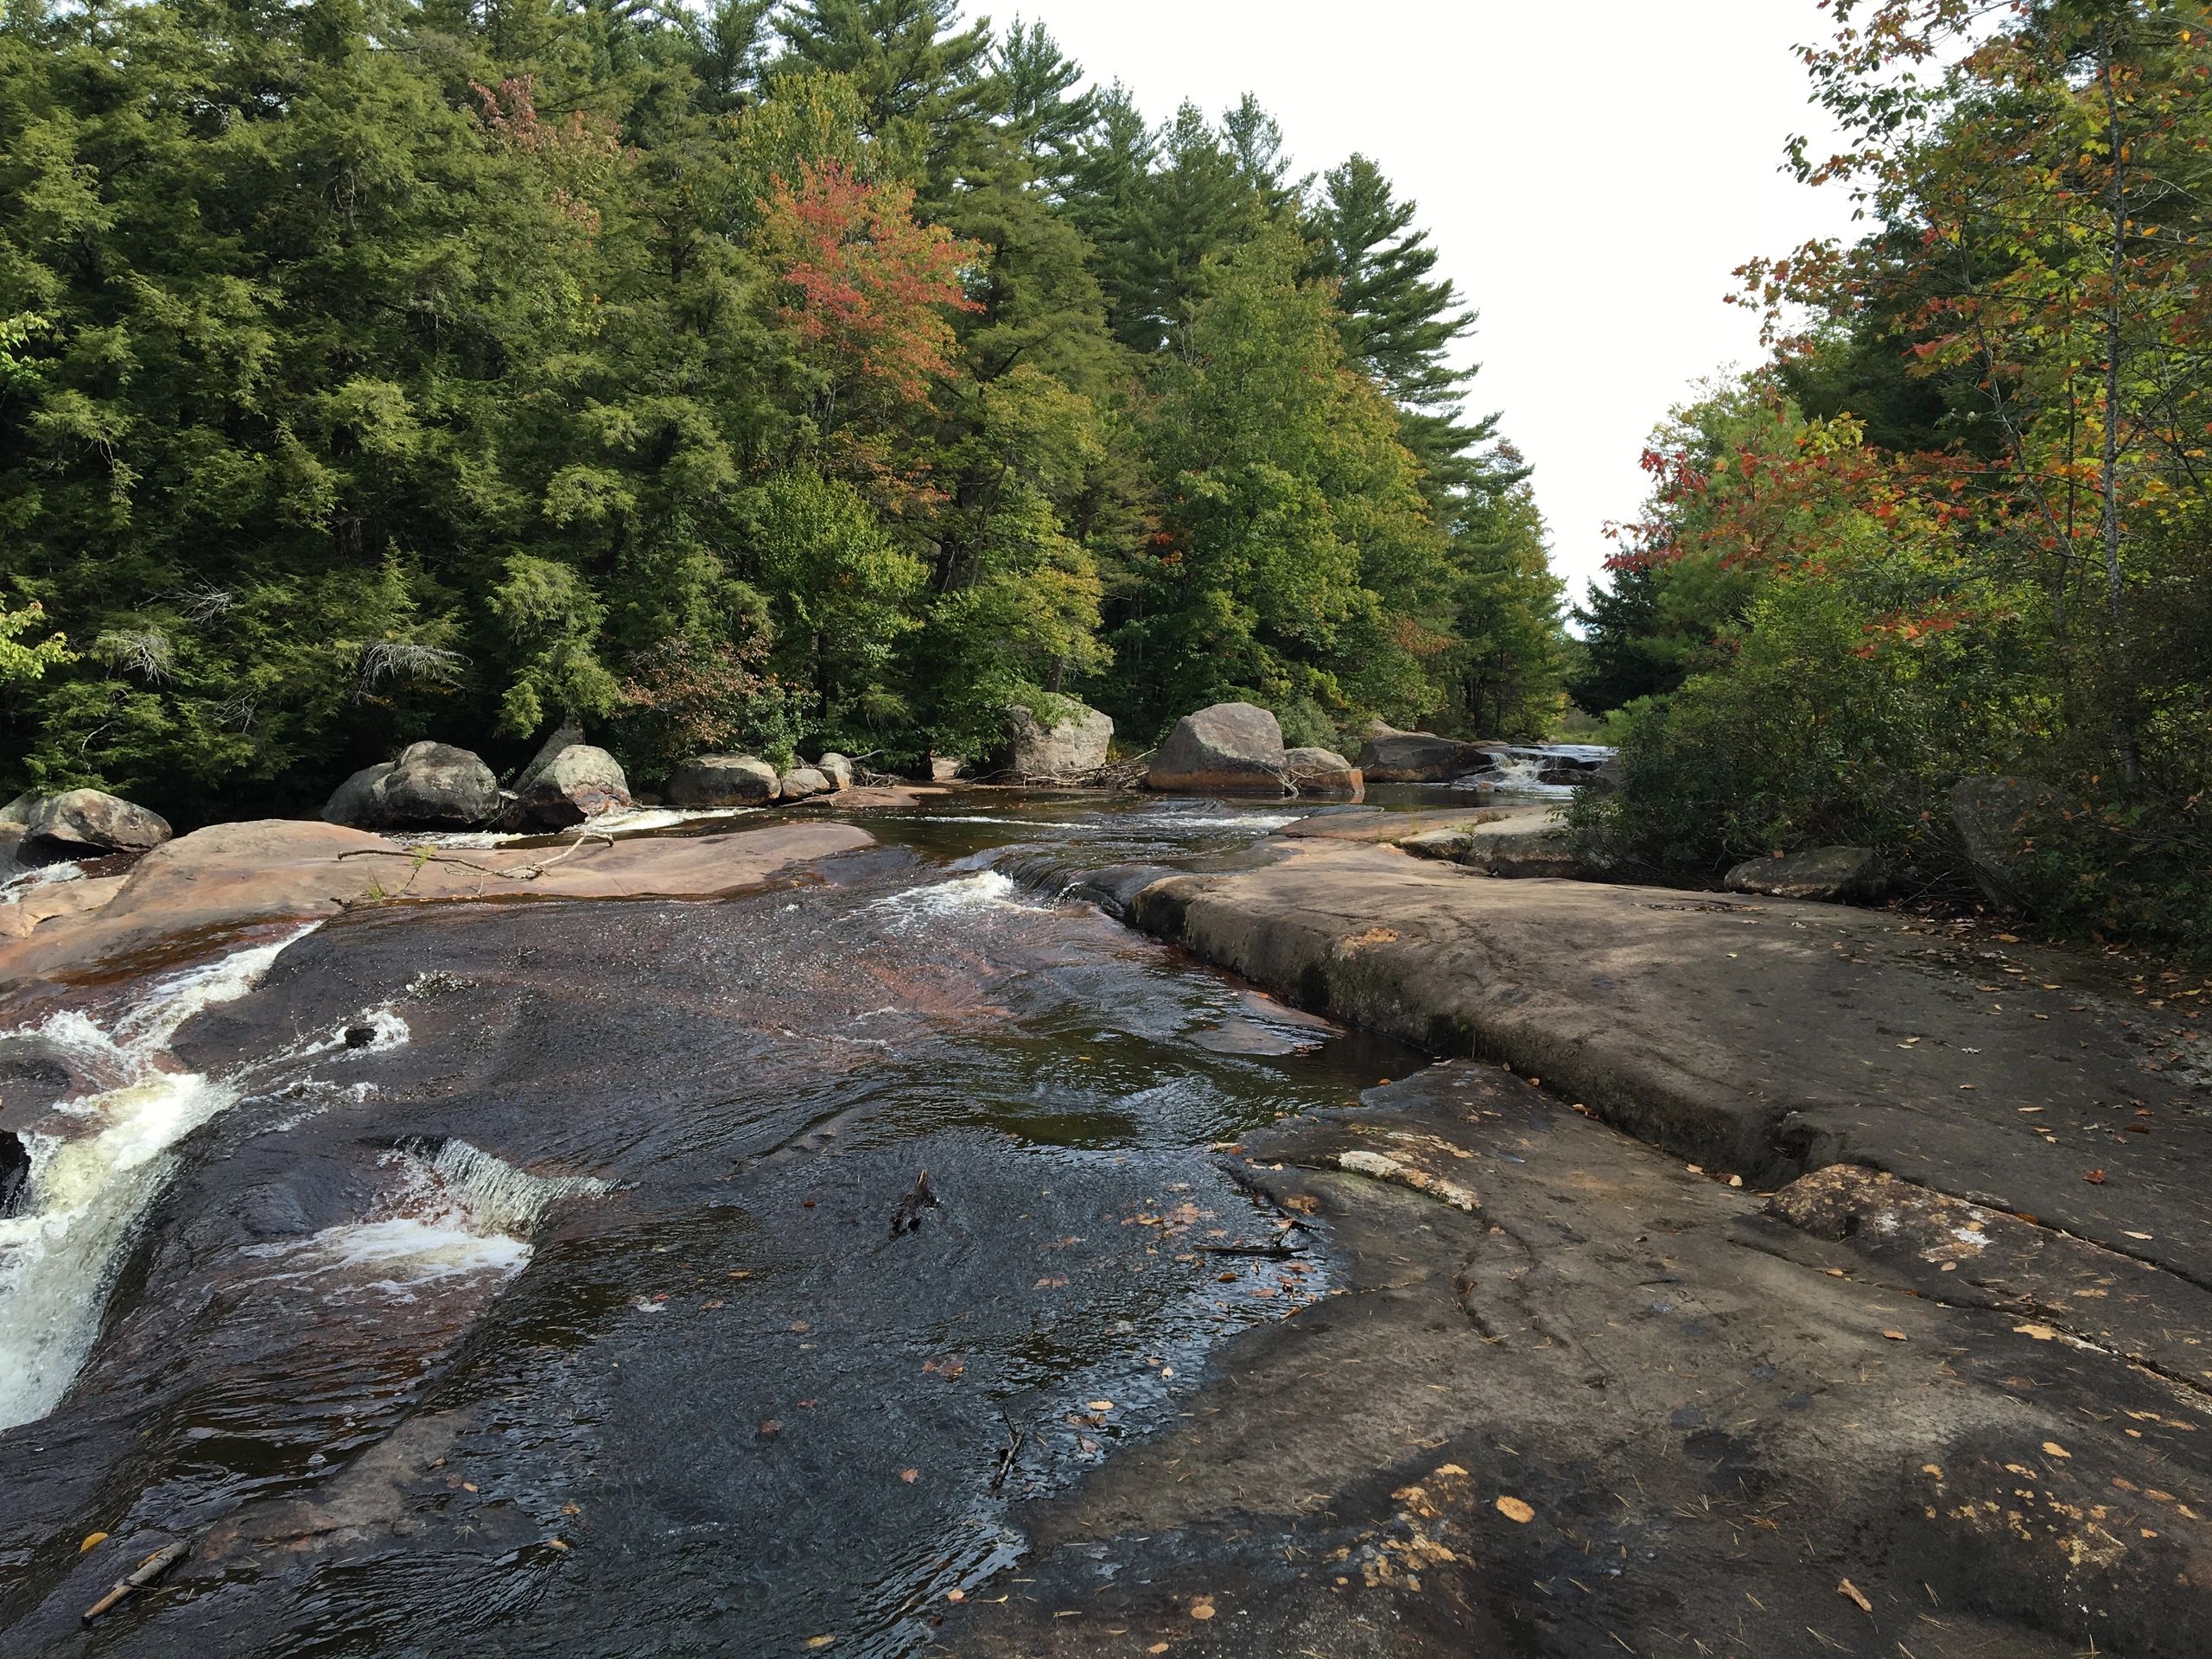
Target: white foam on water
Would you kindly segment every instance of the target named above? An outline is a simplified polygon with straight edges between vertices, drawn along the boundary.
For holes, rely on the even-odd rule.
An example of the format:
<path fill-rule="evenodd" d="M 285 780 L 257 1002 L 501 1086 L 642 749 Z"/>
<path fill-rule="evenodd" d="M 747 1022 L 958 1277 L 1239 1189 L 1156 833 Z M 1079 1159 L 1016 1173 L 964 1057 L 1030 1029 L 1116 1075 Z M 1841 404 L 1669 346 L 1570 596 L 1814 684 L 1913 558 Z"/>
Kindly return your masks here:
<path fill-rule="evenodd" d="M 32 869 L 0 883 L 0 905 L 16 903 L 41 887 L 83 879 L 84 872 L 79 863 L 67 861 Z"/>
<path fill-rule="evenodd" d="M 1166 822 L 1173 827 L 1208 829 L 1245 829 L 1259 833 L 1282 828 L 1300 821 L 1306 815 L 1300 813 L 1256 812 L 1205 816 L 1178 813 L 1164 815 Z"/>
<path fill-rule="evenodd" d="M 283 1269 L 263 1275 L 265 1280 L 311 1283 L 321 1295 L 341 1300 L 370 1294 L 391 1301 L 413 1302 L 426 1290 L 465 1284 L 480 1290 L 489 1274 L 494 1287 L 518 1274 L 533 1256 L 531 1232 L 554 1203 L 569 1196 L 598 1197 L 612 1190 L 609 1183 L 588 1177 L 542 1177 L 531 1174 L 461 1140 L 448 1140 L 429 1158 L 403 1151 L 387 1154 L 383 1162 L 400 1170 L 400 1179 L 364 1219 L 328 1227 L 300 1240 L 251 1247 L 246 1254 L 269 1259 Z"/>
<path fill-rule="evenodd" d="M 235 1085 L 175 1067 L 167 1046 L 179 1028 L 197 1014 L 249 992 L 283 949 L 314 930 L 312 924 L 271 944 L 252 947 L 157 980 L 105 1030 L 80 1013 L 64 1013 L 13 1034 L 35 1036 L 72 1055 L 80 1071 L 118 1083 L 60 1104 L 87 1124 L 80 1135 L 27 1137 L 31 1162 L 24 1213 L 0 1220 L 0 1431 L 42 1417 L 58 1403 L 84 1361 L 99 1331 L 107 1286 L 133 1225 L 175 1169 L 174 1147 L 191 1132 L 237 1102 Z"/>
<path fill-rule="evenodd" d="M 620 836 L 643 833 L 690 823 L 734 818 L 759 812 L 760 807 L 731 808 L 636 808 L 602 814 L 582 823 L 556 831 L 540 829 L 515 831 L 429 831 L 401 833 L 391 837 L 404 844 L 457 849 L 494 848 L 518 842 L 573 837 L 582 832 Z"/>
<path fill-rule="evenodd" d="M 903 891 L 875 901 L 871 909 L 888 913 L 891 926 L 905 927 L 994 910 L 1027 908 L 1014 900 L 1015 885 L 1010 878 L 995 870 L 984 870 L 954 880 Z"/>

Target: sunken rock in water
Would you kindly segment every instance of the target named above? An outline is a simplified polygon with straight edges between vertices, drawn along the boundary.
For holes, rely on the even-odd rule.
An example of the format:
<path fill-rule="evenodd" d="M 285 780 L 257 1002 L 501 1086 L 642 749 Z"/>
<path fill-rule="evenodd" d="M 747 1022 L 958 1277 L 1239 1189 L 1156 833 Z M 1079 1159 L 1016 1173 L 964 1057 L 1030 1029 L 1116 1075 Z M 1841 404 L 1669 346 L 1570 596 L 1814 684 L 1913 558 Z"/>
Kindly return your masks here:
<path fill-rule="evenodd" d="M 1842 902 L 1867 901 L 1879 897 L 1886 880 L 1882 861 L 1872 849 L 1834 845 L 1786 855 L 1749 860 L 1728 870 L 1725 885 L 1732 891 L 1801 899 Z"/>
<path fill-rule="evenodd" d="M 749 756 L 716 753 L 696 756 L 687 761 L 667 779 L 662 793 L 671 805 L 682 808 L 714 808 L 756 805 L 776 800 L 779 790 L 777 771 L 766 761 Z"/>
<path fill-rule="evenodd" d="M 835 790 L 842 791 L 852 788 L 855 784 L 855 773 L 851 760 L 840 753 L 830 752 L 823 754 L 816 763 L 815 769 L 828 779 Z"/>
<path fill-rule="evenodd" d="M 1486 769 L 1495 764 L 1494 753 L 1482 747 L 1426 733 L 1389 731 L 1371 735 L 1363 746 L 1357 763 L 1365 782 L 1411 783 L 1448 781 Z"/>
<path fill-rule="evenodd" d="M 2018 874 L 2017 863 L 2035 830 L 2035 822 L 2056 805 L 2059 797 L 2050 785 L 2031 779 L 2001 776 L 1976 776 L 1963 779 L 1950 791 L 1949 803 L 1954 829 L 1978 883 L 1993 901 L 2007 908 L 2030 909 L 2031 896 Z"/>
<path fill-rule="evenodd" d="M 27 809 L 22 828 L 26 847 L 73 855 L 120 851 L 145 851 L 171 838 L 169 823 L 150 810 L 100 791 L 81 788 L 34 799 Z"/>
<path fill-rule="evenodd" d="M 611 812 L 627 810 L 632 804 L 623 770 L 610 753 L 596 746 L 576 742 L 564 745 L 548 759 L 543 767 L 526 774 L 518 791 L 517 810 L 523 817 L 548 827 L 563 828 Z"/>
<path fill-rule="evenodd" d="M 785 772 L 779 780 L 779 791 L 783 799 L 800 800 L 830 792 L 833 786 L 823 772 L 814 767 L 800 766 Z"/>
<path fill-rule="evenodd" d="M 1007 708 L 1008 775 L 1015 782 L 1046 782 L 1090 773 L 1105 766 L 1115 724 L 1108 715 L 1081 703 L 1067 702 L 1058 715 L 1041 718 L 1025 705 Z"/>
<path fill-rule="evenodd" d="M 1145 778 L 1147 789 L 1205 793 L 1255 793 L 1279 795 L 1284 791 L 1283 772 L 1287 758 L 1276 717 L 1268 710 L 1247 702 L 1218 703 L 1182 718 L 1155 753 Z"/>
<path fill-rule="evenodd" d="M 365 828 L 467 826 L 486 822 L 499 810 L 500 797 L 496 779 L 489 766 L 470 751 L 431 741 L 409 745 L 396 763 L 385 763 L 357 772 L 336 790 L 321 815 L 326 822 Z"/>
<path fill-rule="evenodd" d="M 1316 747 L 1299 747 L 1286 751 L 1285 776 L 1300 796 L 1308 798 L 1358 802 L 1363 798 L 1363 774 L 1338 753 Z"/>

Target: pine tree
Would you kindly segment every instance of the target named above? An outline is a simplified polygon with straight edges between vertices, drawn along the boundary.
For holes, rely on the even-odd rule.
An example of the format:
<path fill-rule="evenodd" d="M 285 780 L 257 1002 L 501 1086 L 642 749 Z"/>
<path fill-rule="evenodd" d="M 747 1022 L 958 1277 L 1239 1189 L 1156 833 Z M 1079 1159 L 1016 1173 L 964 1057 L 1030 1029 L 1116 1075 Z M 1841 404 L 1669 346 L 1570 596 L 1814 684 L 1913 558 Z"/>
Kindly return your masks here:
<path fill-rule="evenodd" d="M 1026 23 L 1017 17 L 995 54 L 991 67 L 1001 86 L 1000 127 L 1027 162 L 1032 176 L 1057 195 L 1064 194 L 1075 172 L 1081 141 L 1099 118 L 1100 102 L 1095 91 L 1075 92 L 1084 80 L 1082 67 L 1064 56 L 1056 41 L 1042 23 Z"/>

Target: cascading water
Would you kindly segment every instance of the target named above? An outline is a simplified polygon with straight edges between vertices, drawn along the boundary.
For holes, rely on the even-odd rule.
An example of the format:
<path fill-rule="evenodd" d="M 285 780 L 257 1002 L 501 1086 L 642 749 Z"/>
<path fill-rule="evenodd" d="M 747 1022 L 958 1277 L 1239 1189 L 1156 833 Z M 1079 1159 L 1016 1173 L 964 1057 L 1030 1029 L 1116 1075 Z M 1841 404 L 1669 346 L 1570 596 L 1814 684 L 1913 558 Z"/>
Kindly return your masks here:
<path fill-rule="evenodd" d="M 106 1030 L 76 1011 L 56 1014 L 36 1027 L 10 1034 L 79 1058 L 84 1072 L 122 1079 L 113 1086 L 60 1103 L 58 1110 L 84 1124 L 81 1134 L 28 1133 L 20 1137 L 30 1158 L 16 1215 L 0 1220 L 0 1431 L 42 1417 L 61 1399 L 99 1329 L 106 1286 L 133 1224 L 171 1174 L 176 1143 L 238 1098 L 235 1084 L 173 1067 L 167 1044 L 183 1024 L 201 1011 L 246 994 L 284 949 L 312 930 L 312 925 L 270 944 L 253 947 L 163 978 Z"/>

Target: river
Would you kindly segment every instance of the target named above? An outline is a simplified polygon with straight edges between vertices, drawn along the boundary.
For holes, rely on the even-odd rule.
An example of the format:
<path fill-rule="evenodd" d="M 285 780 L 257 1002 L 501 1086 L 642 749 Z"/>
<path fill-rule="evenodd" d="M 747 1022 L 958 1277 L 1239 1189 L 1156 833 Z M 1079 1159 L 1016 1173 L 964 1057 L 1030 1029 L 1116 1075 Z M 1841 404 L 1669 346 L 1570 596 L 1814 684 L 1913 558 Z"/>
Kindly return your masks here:
<path fill-rule="evenodd" d="M 1187 1408 L 1212 1351 L 1230 1335 L 1329 1295 L 1329 1262 L 1289 1217 L 1241 1192 L 1212 1151 L 1282 1116 L 1337 1104 L 1423 1063 L 1407 1049 L 1325 1026 L 1137 935 L 1064 890 L 1077 868 L 1233 855 L 1289 818 L 1275 807 L 989 793 L 858 815 L 879 844 L 733 899 L 452 905 L 362 912 L 99 990 L 0 1038 L 0 1090 L 41 1097 L 24 1211 L 0 1228 L 0 1645 L 22 1654 L 598 1654 L 719 1652 L 916 1653 L 950 1601 L 985 1593 L 1024 1548 L 1010 1506 L 1058 1490 Z M 77 1618 L 139 1554 L 179 1536 L 194 1554 L 166 1584 L 80 1632 Z M 893 1217 L 925 1169 L 936 1205 L 895 1237 Z"/>

